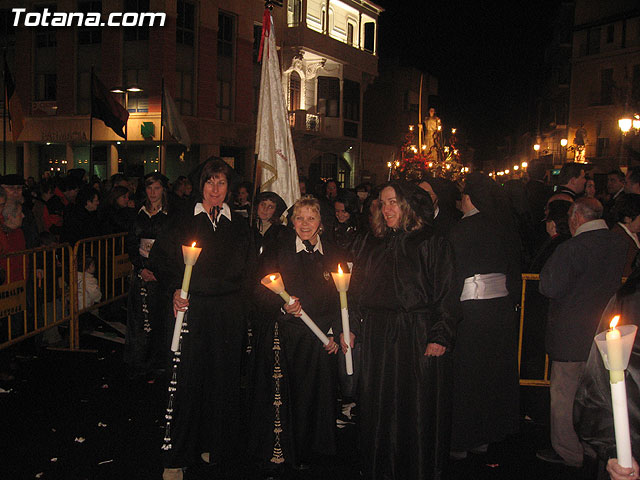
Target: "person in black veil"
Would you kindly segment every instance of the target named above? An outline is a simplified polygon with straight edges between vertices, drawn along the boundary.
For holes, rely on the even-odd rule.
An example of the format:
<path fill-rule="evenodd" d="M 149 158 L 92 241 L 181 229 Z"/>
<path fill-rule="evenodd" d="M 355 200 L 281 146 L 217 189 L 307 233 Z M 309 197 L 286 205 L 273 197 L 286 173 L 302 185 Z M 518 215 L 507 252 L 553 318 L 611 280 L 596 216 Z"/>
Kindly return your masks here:
<path fill-rule="evenodd" d="M 250 453 L 272 469 L 284 464 L 297 469 L 306 469 L 320 457 L 336 454 L 336 355 L 338 346 L 333 339 L 341 330 L 339 297 L 330 273 L 336 271 L 340 262 L 345 266 L 344 259 L 337 248 L 322 231 L 320 203 L 317 199 L 307 196 L 298 200 L 294 206 L 292 216 L 293 228 L 281 231 L 277 242 L 269 244 L 261 259 L 260 271 L 262 276 L 279 271 L 287 290 L 295 301 L 293 305 L 284 305 L 280 297 L 260 285 L 257 294 L 263 321 L 258 329 L 257 352 L 251 427 Z M 301 307 L 331 340 L 326 347 L 298 317 Z"/>
<path fill-rule="evenodd" d="M 452 249 L 444 237 L 433 234 L 433 205 L 427 193 L 414 184 L 402 181 L 384 184 L 379 195 L 380 204 L 374 209 L 373 232 L 367 234 L 355 258 L 349 294 L 349 302 L 352 333 L 361 340 L 361 363 L 359 405 L 360 450 L 364 477 L 370 479 L 445 479 L 449 451 L 450 355 L 458 315 L 460 290 L 456 284 Z"/>
<path fill-rule="evenodd" d="M 462 200 L 463 217 L 451 231 L 450 239 L 454 247 L 457 283 L 463 289 L 460 298 L 464 318 L 458 325 L 454 358 L 454 385 L 451 446 L 453 458 L 466 458 L 467 451 L 486 452 L 488 445 L 504 439 L 507 435 L 516 433 L 519 427 L 519 386 L 517 356 L 518 324 L 515 307 L 521 293 L 520 246 L 510 213 L 499 186 L 480 172 L 474 172 L 467 176 Z"/>
<path fill-rule="evenodd" d="M 636 335 L 625 377 L 631 442 L 633 459 L 633 465 L 631 469 L 620 467 L 616 457 L 616 440 L 615 436 L 609 371 L 605 368 L 601 355 L 594 341 L 592 345 L 587 362 L 576 393 L 573 408 L 573 421 L 576 432 L 581 441 L 594 450 L 600 462 L 597 480 L 606 479 L 604 463 L 611 479 L 616 480 L 626 479 L 635 480 L 640 479 L 640 469 L 637 462 L 640 457 L 640 334 Z M 640 255 L 636 255 L 632 273 L 612 298 L 603 312 L 597 333 L 607 330 L 614 315 L 620 315 L 619 325 L 635 325 L 640 327 Z"/>
<path fill-rule="evenodd" d="M 276 241 L 281 231 L 286 228 L 282 223 L 280 218 L 287 208 L 287 206 L 283 199 L 277 194 L 269 191 L 259 193 L 256 197 L 255 204 L 254 224 L 253 229 L 257 254 L 261 255 L 269 243 Z"/>
<path fill-rule="evenodd" d="M 157 238 L 169 228 L 168 201 L 167 195 L 168 183 L 167 178 L 159 173 L 151 173 L 144 178 L 145 200 L 134 219 L 125 242 L 127 252 L 134 267 L 131 277 L 127 309 L 127 327 L 125 340 L 124 359 L 128 367 L 130 378 L 147 378 L 153 381 L 165 366 L 165 358 L 166 330 L 162 305 L 164 298 L 153 269 L 149 263 L 149 253 Z M 119 209 L 125 213 L 127 207 Z M 117 186 L 113 190 L 125 188 Z M 128 200 L 128 195 L 121 195 Z"/>
<path fill-rule="evenodd" d="M 173 227 L 154 243 L 150 256 L 152 268 L 157 278 L 173 292 L 173 312 L 186 311 L 178 349 L 173 356 L 168 388 L 169 392 L 163 446 L 164 480 L 182 480 L 183 468 L 204 461 L 229 466 L 238 461 L 242 453 L 242 400 L 240 382 L 244 343 L 252 300 L 251 293 L 255 276 L 255 255 L 249 226 L 245 219 L 232 212 L 227 203 L 235 173 L 221 158 L 213 157 L 198 167 L 200 200 L 191 207 L 190 215 L 176 218 Z M 182 245 L 191 245 L 194 241 L 202 250 L 192 272 L 188 300 L 180 299 L 180 289 L 184 268 Z"/>

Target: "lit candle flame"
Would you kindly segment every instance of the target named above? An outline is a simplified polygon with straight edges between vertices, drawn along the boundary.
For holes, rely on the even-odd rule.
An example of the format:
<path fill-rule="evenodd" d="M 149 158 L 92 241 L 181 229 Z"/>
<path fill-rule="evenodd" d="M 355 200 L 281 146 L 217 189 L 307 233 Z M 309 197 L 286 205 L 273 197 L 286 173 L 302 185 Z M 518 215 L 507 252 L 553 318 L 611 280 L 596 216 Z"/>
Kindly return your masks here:
<path fill-rule="evenodd" d="M 274 281 L 276 278 L 276 276 L 274 275 L 270 275 L 269 279 L 272 281 Z"/>
<path fill-rule="evenodd" d="M 192 248 L 196 246 L 196 242 L 193 242 L 191 246 Z"/>
<path fill-rule="evenodd" d="M 610 323 L 610 327 L 611 329 L 615 329 L 619 321 L 620 317 L 620 315 L 617 315 L 613 317 Z"/>
<path fill-rule="evenodd" d="M 343 270 L 341 268 L 340 264 L 338 264 L 338 273 L 339 275 L 343 275 Z"/>

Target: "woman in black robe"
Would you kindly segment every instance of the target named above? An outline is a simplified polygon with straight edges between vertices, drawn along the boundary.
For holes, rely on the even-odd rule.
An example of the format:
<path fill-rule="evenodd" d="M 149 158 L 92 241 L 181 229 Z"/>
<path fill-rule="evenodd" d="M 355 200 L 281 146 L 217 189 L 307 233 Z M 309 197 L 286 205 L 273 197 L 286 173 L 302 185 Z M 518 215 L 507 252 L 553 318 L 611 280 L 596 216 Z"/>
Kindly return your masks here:
<path fill-rule="evenodd" d="M 461 297 L 463 317 L 458 326 L 454 354 L 454 384 L 451 449 L 456 458 L 465 457 L 468 450 L 485 453 L 489 444 L 503 440 L 506 436 L 517 432 L 519 425 L 519 386 L 517 356 L 518 322 L 515 307 L 521 296 L 520 252 L 518 235 L 512 225 L 507 202 L 497 200 L 501 192 L 494 182 L 477 171 L 467 176 L 462 202 L 463 217 L 452 230 L 450 236 L 454 250 L 458 286 L 463 288 Z"/>
<path fill-rule="evenodd" d="M 165 365 L 164 357 L 166 341 L 163 303 L 164 299 L 153 269 L 149 264 L 149 254 L 155 241 L 169 226 L 167 191 L 167 178 L 158 173 L 151 173 L 144 178 L 145 199 L 144 203 L 137 213 L 125 242 L 127 252 L 134 268 L 132 272 L 128 299 L 127 318 L 127 327 L 125 339 L 124 358 L 129 370 L 129 377 L 134 378 L 155 377 Z"/>
<path fill-rule="evenodd" d="M 292 218 L 294 230 L 286 229 L 281 232 L 277 243 L 264 253 L 260 269 L 262 275 L 279 272 L 282 276 L 287 291 L 296 302 L 285 306 L 281 298 L 261 285 L 258 294 L 263 320 L 258 336 L 250 450 L 259 460 L 276 465 L 284 463 L 303 470 L 320 455 L 332 455 L 336 453 L 335 436 L 336 424 L 335 363 L 338 346 L 329 330 L 336 334 L 341 330 L 339 296 L 329 272 L 336 272 L 341 258 L 336 247 L 324 236 L 320 237 L 321 223 L 320 203 L 312 197 L 304 197 L 294 204 Z M 298 316 L 301 307 L 327 336 L 331 342 L 325 347 Z"/>
<path fill-rule="evenodd" d="M 188 311 L 184 318 L 178 349 L 173 356 L 168 388 L 169 392 L 164 439 L 164 480 L 179 480 L 183 478 L 182 468 L 204 461 L 229 464 L 238 460 L 242 450 L 241 439 L 242 423 L 240 383 L 243 348 L 247 325 L 246 319 L 251 301 L 249 293 L 256 275 L 255 258 L 249 226 L 245 219 L 232 212 L 227 202 L 233 171 L 221 158 L 208 159 L 201 170 L 199 186 L 201 200 L 192 207 L 189 216 L 175 219 L 173 228 L 154 243 L 150 258 L 160 281 L 173 291 L 174 316 L 179 310 Z M 182 246 L 194 243 L 203 250 L 192 270 L 188 301 L 179 297 L 184 269 Z"/>
<path fill-rule="evenodd" d="M 276 241 L 281 231 L 286 228 L 282 223 L 280 219 L 287 207 L 283 199 L 274 192 L 264 191 L 257 195 L 255 203 L 255 217 L 253 229 L 257 254 L 261 255 L 269 244 Z"/>
<path fill-rule="evenodd" d="M 609 371 L 605 368 L 602 357 L 594 341 L 574 400 L 573 417 L 575 429 L 581 441 L 593 448 L 600 462 L 597 480 L 609 478 L 605 472 L 604 463 L 611 479 L 616 480 L 622 479 L 637 480 L 640 476 L 640 469 L 637 464 L 640 459 L 640 334 L 636 334 L 625 377 L 633 465 L 631 469 L 622 467 L 618 464 Z M 640 256 L 636 256 L 633 271 L 625 283 L 612 298 L 602 314 L 598 332 L 606 331 L 614 315 L 620 315 L 619 327 L 623 325 L 635 325 L 640 327 Z"/>
<path fill-rule="evenodd" d="M 415 185 L 404 182 L 392 182 L 382 187 L 379 206 L 374 210 L 373 233 L 364 237 L 364 244 L 358 248 L 349 293 L 350 316 L 352 329 L 362 342 L 359 405 L 360 447 L 365 479 L 443 479 L 448 457 L 450 354 L 457 315 L 459 291 L 456 287 L 451 248 L 445 238 L 434 234 L 431 224 L 433 220 L 433 205 L 427 193 Z"/>

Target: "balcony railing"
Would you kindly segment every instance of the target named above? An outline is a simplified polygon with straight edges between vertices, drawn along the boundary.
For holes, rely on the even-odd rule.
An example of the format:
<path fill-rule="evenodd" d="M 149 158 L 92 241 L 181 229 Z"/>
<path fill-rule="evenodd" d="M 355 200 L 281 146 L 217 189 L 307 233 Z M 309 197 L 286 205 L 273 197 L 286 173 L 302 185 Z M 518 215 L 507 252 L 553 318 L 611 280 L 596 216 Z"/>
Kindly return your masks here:
<path fill-rule="evenodd" d="M 289 111 L 289 123 L 292 129 L 295 131 L 322 133 L 322 116 L 318 114 L 311 114 L 304 110 Z"/>

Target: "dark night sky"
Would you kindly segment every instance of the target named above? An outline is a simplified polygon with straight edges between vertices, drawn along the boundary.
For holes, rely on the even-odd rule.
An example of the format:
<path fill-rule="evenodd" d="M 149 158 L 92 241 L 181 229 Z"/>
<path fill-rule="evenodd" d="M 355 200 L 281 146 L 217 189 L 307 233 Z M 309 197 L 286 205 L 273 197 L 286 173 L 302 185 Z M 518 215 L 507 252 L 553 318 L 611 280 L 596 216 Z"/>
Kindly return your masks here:
<path fill-rule="evenodd" d="M 541 74 L 544 52 L 552 37 L 552 21 L 560 0 L 546 0 L 506 2 L 502 0 L 490 1 L 458 1 L 378 0 L 377 3 L 385 9 L 379 20 L 379 57 L 400 57 L 402 64 L 417 67 L 436 76 L 439 82 L 439 113 L 445 128 L 458 127 L 469 145 L 476 149 L 476 165 L 495 156 L 496 147 L 504 137 L 525 130 L 536 117 L 534 100 L 540 93 Z"/>

